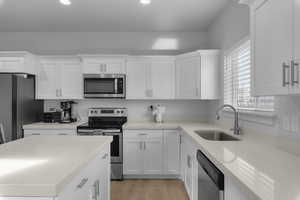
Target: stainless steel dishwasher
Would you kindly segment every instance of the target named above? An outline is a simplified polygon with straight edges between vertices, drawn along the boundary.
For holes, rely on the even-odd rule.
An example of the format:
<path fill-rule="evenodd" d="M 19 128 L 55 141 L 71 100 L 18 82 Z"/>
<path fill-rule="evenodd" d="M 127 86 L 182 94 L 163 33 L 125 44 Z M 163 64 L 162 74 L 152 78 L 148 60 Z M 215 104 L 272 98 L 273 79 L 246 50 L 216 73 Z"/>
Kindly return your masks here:
<path fill-rule="evenodd" d="M 197 151 L 198 169 L 198 200 L 224 200 L 224 175 L 200 150 Z"/>

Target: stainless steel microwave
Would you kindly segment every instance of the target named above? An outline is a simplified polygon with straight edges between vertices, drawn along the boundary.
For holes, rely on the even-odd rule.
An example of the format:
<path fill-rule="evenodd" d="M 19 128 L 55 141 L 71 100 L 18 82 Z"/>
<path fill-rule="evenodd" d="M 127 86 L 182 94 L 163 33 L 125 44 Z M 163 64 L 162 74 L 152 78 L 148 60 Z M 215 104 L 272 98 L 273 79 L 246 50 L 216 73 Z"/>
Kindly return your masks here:
<path fill-rule="evenodd" d="M 84 77 L 84 97 L 87 98 L 125 98 L 126 96 L 126 75 L 122 74 L 85 74 Z"/>

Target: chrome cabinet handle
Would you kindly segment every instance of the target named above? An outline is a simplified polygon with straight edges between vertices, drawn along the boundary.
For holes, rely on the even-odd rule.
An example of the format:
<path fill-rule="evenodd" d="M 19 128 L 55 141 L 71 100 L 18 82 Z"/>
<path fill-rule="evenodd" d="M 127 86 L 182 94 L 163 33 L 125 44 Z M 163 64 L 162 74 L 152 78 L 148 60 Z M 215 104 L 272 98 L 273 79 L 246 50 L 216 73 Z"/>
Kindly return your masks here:
<path fill-rule="evenodd" d="M 78 189 L 80 189 L 88 182 L 88 178 L 85 178 L 81 180 L 81 181 L 77 186 Z"/>
<path fill-rule="evenodd" d="M 31 135 L 42 135 L 39 133 L 34 133 Z"/>
<path fill-rule="evenodd" d="M 189 154 L 187 157 L 187 164 L 188 168 L 191 168 L 191 156 Z"/>
<path fill-rule="evenodd" d="M 57 134 L 60 135 L 68 135 L 65 133 L 59 133 L 61 134 Z"/>
<path fill-rule="evenodd" d="M 283 76 L 283 81 L 282 86 L 285 87 L 290 84 L 289 78 L 289 74 L 285 72 L 287 71 L 286 70 L 290 68 L 291 67 L 284 62 L 282 65 L 283 74 L 282 72 Z M 288 79 L 287 77 L 288 74 Z M 286 80 L 287 79 L 289 80 Z"/>
<path fill-rule="evenodd" d="M 144 152 L 146 149 L 146 142 L 144 142 Z"/>
<path fill-rule="evenodd" d="M 297 63 L 293 60 L 292 62 L 291 60 L 291 85 L 294 86 L 295 84 L 299 84 L 299 63 Z M 296 79 L 295 76 L 295 72 L 296 74 Z M 296 73 L 295 71 L 296 69 Z"/>
<path fill-rule="evenodd" d="M 108 156 L 107 152 L 103 157 L 102 155 L 102 159 L 106 159 Z"/>
<path fill-rule="evenodd" d="M 138 135 L 140 136 L 146 136 L 148 134 L 142 133 L 140 134 Z"/>

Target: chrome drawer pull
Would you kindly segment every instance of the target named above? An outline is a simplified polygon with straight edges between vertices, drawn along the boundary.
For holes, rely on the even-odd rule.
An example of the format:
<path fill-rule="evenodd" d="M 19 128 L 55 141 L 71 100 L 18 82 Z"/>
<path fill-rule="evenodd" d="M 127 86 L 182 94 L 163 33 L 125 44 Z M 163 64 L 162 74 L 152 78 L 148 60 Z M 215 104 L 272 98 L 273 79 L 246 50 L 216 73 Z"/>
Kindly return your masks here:
<path fill-rule="evenodd" d="M 297 63 L 294 61 L 292 61 L 291 64 L 291 85 L 294 86 L 295 84 L 299 84 L 299 63 Z M 296 80 L 295 77 L 295 72 L 296 74 Z"/>
<path fill-rule="evenodd" d="M 77 186 L 78 189 L 80 189 L 88 182 L 88 178 L 85 178 L 81 180 L 81 181 Z"/>
<path fill-rule="evenodd" d="M 287 82 L 286 78 L 287 74 L 288 74 L 288 77 L 289 75 L 287 72 L 286 74 L 286 69 L 289 69 L 291 67 L 284 62 L 282 65 L 283 74 L 282 72 L 283 76 L 283 81 L 282 86 L 285 87 L 290 84 L 289 80 Z M 288 78 L 289 79 L 289 77 Z"/>

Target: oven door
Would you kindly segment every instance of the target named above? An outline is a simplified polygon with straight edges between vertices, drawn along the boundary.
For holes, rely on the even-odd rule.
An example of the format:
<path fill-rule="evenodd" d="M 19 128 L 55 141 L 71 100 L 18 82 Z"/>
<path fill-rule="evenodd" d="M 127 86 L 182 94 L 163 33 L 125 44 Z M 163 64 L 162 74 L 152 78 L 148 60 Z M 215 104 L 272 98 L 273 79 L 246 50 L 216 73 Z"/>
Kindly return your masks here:
<path fill-rule="evenodd" d="M 123 163 L 123 136 L 122 132 L 108 132 L 104 131 L 103 134 L 105 136 L 112 136 L 113 138 L 113 140 L 111 144 L 111 163 Z"/>
<path fill-rule="evenodd" d="M 97 75 L 93 74 L 88 74 L 84 75 L 84 94 L 85 98 L 125 98 L 125 75 L 119 74 L 101 74 Z"/>

